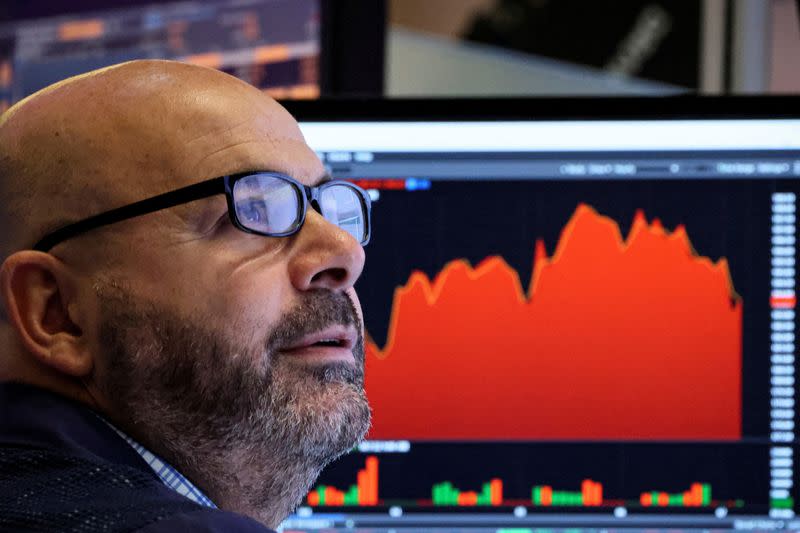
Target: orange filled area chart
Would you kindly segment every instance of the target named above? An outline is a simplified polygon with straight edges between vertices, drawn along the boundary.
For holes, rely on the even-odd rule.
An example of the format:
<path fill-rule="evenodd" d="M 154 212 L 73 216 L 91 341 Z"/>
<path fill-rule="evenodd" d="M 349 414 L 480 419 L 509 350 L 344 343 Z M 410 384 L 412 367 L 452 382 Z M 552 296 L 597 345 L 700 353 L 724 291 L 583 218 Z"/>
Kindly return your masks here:
<path fill-rule="evenodd" d="M 518 274 L 500 256 L 489 257 L 475 267 L 460 259 L 448 263 L 433 280 L 417 271 L 395 293 L 387 340 L 383 348 L 367 342 L 367 392 L 374 411 L 374 422 L 368 438 L 426 440 L 738 440 L 741 436 L 742 301 L 734 289 L 726 259 L 713 260 L 695 254 L 684 226 L 668 232 L 657 219 L 649 223 L 642 211 L 637 212 L 627 238 L 623 238 L 618 223 L 581 203 L 563 230 L 553 256 L 548 256 L 543 241 L 536 242 L 532 281 L 526 294 Z"/>

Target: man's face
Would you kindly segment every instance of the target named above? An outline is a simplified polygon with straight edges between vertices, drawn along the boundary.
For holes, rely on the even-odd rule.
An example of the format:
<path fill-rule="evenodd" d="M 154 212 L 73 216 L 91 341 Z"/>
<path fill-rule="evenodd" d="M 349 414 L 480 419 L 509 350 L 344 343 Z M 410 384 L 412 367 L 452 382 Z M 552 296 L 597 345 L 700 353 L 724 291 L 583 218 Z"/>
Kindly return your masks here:
<path fill-rule="evenodd" d="M 364 435 L 369 425 L 369 410 L 363 391 L 364 356 L 361 311 L 353 286 L 363 267 L 364 249 L 348 234 L 309 209 L 304 227 L 292 238 L 270 238 L 244 233 L 230 225 L 225 197 L 221 195 L 123 222 L 104 230 L 108 255 L 118 258 L 92 276 L 98 300 L 94 350 L 99 354 L 91 384 L 122 426 L 202 485 L 211 486 L 221 478 L 249 494 L 250 502 L 233 501 L 228 507 L 275 523 L 299 501 L 323 465 L 349 449 Z M 143 165 L 119 169 L 120 179 L 133 183 L 127 202 L 221 175 L 250 170 L 268 170 L 284 173 L 312 186 L 325 174 L 320 162 L 304 142 L 294 122 L 285 112 L 250 88 L 225 84 L 218 90 L 177 96 L 174 105 L 192 110 L 157 118 L 158 128 L 139 131 Z M 228 493 L 211 494 L 224 506 Z M 158 160 L 157 172 L 141 170 Z"/>

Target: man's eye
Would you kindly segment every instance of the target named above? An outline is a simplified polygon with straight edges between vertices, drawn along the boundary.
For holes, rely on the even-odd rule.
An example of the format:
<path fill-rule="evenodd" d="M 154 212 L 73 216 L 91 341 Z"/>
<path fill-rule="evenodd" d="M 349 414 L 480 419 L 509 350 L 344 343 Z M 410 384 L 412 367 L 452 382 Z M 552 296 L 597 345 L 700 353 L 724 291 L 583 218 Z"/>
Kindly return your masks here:
<path fill-rule="evenodd" d="M 238 207 L 241 215 L 249 221 L 254 222 L 266 223 L 268 220 L 268 210 L 266 204 L 263 200 L 254 200 L 241 203 Z"/>

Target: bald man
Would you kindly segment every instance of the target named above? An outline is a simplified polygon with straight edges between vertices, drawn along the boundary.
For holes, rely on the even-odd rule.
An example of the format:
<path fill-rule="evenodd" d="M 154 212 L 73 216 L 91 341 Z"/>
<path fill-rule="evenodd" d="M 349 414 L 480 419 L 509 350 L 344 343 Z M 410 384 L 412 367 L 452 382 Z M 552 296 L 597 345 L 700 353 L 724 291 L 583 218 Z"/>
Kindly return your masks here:
<path fill-rule="evenodd" d="M 370 413 L 363 389 L 364 356 L 361 311 L 353 286 L 362 271 L 369 232 L 369 200 L 359 188 L 327 178 L 322 164 L 304 140 L 295 121 L 280 105 L 246 83 L 214 70 L 168 61 L 135 61 L 75 77 L 40 91 L 5 112 L 0 124 L 0 530 L 69 531 L 265 531 L 278 525 L 301 501 L 323 466 L 358 443 L 368 429 Z"/>

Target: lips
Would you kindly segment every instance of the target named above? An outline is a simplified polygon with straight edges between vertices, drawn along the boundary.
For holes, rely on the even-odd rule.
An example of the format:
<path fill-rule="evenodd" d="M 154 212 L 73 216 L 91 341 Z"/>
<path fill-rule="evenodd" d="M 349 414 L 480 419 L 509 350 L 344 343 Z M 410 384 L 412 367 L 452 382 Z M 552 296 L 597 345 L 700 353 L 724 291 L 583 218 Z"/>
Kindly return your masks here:
<path fill-rule="evenodd" d="M 351 326 L 334 325 L 303 336 L 285 347 L 278 350 L 281 354 L 302 359 L 315 360 L 341 360 L 354 361 L 353 349 L 357 341 L 357 330 Z"/>

